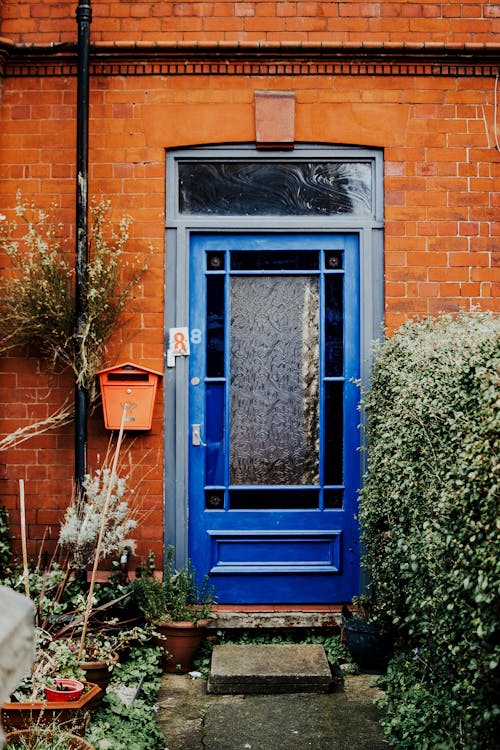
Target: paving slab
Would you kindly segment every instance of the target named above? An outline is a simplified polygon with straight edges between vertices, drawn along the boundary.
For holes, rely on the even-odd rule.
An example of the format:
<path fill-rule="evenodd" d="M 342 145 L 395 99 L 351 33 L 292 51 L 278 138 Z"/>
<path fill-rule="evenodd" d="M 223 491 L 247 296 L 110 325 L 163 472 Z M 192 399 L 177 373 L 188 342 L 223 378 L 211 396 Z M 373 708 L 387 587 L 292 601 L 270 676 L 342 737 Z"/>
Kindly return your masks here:
<path fill-rule="evenodd" d="M 329 694 L 229 695 L 206 694 L 206 680 L 194 679 L 188 675 L 164 674 L 158 704 L 157 718 L 165 738 L 165 750 L 389 750 L 378 722 L 379 712 L 373 704 L 374 699 L 383 693 L 374 686 L 375 676 L 366 674 L 345 675 L 344 684 Z"/>
<path fill-rule="evenodd" d="M 308 694 L 249 695 L 237 703 L 227 704 L 212 704 L 206 715 L 204 730 L 204 750 L 354 750 L 387 750 L 387 745 L 377 724 L 377 713 L 374 706 L 347 701 L 341 694 Z"/>
<path fill-rule="evenodd" d="M 323 646 L 316 644 L 267 644 L 263 645 L 250 644 L 246 645 L 216 645 L 213 650 L 207 691 L 213 694 L 266 694 L 324 692 L 329 690 L 332 680 L 330 667 Z"/>

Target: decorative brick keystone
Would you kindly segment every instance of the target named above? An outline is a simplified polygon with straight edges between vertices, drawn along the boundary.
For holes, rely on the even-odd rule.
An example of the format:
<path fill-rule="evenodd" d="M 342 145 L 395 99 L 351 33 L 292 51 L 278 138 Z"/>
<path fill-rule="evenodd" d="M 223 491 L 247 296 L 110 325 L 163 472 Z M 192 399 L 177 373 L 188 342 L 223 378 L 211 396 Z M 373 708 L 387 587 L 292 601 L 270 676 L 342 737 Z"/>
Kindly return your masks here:
<path fill-rule="evenodd" d="M 269 91 L 255 91 L 255 118 L 256 146 L 260 149 L 269 149 L 273 148 L 284 149 L 293 149 L 295 137 L 295 92 Z"/>

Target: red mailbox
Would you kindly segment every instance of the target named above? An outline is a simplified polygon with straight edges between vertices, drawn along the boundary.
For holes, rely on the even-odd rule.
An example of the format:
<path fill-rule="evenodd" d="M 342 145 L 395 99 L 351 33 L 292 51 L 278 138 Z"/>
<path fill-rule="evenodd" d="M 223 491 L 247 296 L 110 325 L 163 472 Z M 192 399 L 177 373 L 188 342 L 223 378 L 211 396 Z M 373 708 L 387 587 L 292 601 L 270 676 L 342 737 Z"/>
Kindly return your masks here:
<path fill-rule="evenodd" d="M 124 363 L 98 372 L 104 412 L 105 425 L 106 429 L 117 429 L 121 427 L 124 405 L 128 405 L 124 426 L 125 430 L 147 430 L 151 428 L 153 411 L 158 381 L 163 373 L 131 363 Z"/>

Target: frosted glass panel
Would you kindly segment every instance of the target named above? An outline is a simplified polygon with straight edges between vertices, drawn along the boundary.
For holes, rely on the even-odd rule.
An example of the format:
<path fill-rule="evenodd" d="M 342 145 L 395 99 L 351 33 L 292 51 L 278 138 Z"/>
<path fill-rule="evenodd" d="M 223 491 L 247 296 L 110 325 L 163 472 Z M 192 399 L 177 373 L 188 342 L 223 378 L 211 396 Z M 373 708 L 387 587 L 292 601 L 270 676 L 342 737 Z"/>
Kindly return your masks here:
<path fill-rule="evenodd" d="M 317 277 L 302 276 L 234 276 L 231 280 L 231 313 L 230 336 L 231 369 L 230 392 L 230 484 L 306 485 L 319 484 L 319 419 L 318 406 L 319 384 L 319 286 Z"/>

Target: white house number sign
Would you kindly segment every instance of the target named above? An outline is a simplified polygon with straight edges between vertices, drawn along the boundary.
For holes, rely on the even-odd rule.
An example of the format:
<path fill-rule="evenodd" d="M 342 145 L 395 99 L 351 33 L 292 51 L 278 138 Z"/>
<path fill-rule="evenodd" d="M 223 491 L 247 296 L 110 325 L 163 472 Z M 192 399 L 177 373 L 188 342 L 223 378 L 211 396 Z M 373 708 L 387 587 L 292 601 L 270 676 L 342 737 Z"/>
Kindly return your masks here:
<path fill-rule="evenodd" d="M 201 344 L 202 335 L 200 329 L 194 327 L 190 332 L 188 327 L 175 327 L 169 329 L 169 333 L 168 366 L 174 366 L 175 362 L 174 358 L 178 356 L 185 356 L 190 354 L 190 344 Z"/>

